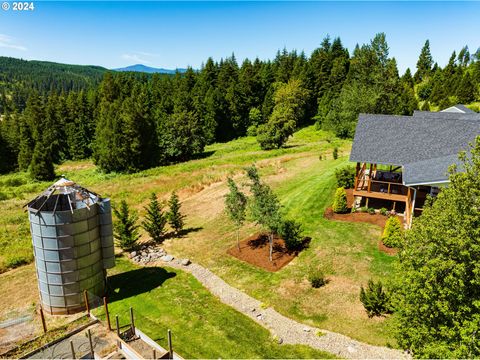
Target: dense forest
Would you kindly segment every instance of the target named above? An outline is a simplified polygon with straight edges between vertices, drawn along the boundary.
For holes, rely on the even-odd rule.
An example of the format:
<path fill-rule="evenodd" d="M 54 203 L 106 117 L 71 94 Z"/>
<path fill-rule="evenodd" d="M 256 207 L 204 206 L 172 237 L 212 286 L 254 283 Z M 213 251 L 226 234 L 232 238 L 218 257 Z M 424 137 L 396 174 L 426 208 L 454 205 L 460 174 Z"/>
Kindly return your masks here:
<path fill-rule="evenodd" d="M 448 64 L 443 68 L 433 61 L 428 40 L 423 46 L 414 75 L 409 69 L 400 77 L 395 59 L 390 57 L 385 34 L 376 35 L 370 43 L 355 47 L 351 55 L 339 38 L 326 38 L 310 56 L 294 51 L 280 50 L 273 60 L 244 60 L 240 66 L 234 55 L 218 61 L 209 58 L 199 70 L 190 69 L 174 76 L 111 72 L 99 67 L 88 67 L 0 58 L 0 154 L 0 173 L 18 170 L 29 170 L 35 179 L 50 179 L 54 176 L 53 165 L 69 159 L 83 159 L 91 157 L 102 170 L 108 172 L 133 172 L 159 165 L 188 160 L 201 154 L 206 144 L 226 141 L 249 134 L 256 135 L 263 149 L 281 147 L 296 128 L 315 122 L 319 128 L 332 131 L 339 137 L 353 137 L 358 113 L 411 114 L 416 109 L 439 109 L 458 103 L 470 103 L 480 100 L 480 50 L 471 55 L 466 46 L 457 54 L 453 53 Z"/>

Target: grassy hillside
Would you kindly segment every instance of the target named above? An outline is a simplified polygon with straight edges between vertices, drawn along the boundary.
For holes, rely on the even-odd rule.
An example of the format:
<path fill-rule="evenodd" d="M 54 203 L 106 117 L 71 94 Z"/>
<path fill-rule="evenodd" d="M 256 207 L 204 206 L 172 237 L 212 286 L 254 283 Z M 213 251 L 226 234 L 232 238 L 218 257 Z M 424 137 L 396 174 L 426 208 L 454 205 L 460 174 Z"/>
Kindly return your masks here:
<path fill-rule="evenodd" d="M 326 221 L 323 217 L 324 209 L 330 205 L 335 187 L 334 170 L 347 164 L 350 143 L 336 139 L 330 134 L 310 127 L 297 132 L 289 142 L 286 148 L 267 152 L 260 149 L 254 138 L 248 137 L 222 144 L 215 144 L 208 147 L 203 158 L 176 165 L 156 168 L 130 175 L 99 173 L 90 161 L 65 163 L 56 171 L 101 194 L 111 197 L 116 204 L 123 198 L 142 215 L 150 193 L 154 191 L 165 200 L 173 190 L 178 191 L 187 219 L 187 227 L 192 230 L 182 238 L 167 240 L 164 247 L 175 256 L 187 257 L 209 268 L 229 283 L 264 302 L 266 306 L 273 306 L 277 311 L 306 323 L 342 333 L 366 342 L 383 345 L 393 342 L 388 318 L 368 318 L 358 298 L 359 288 L 371 278 L 386 280 L 391 273 L 394 259 L 378 250 L 379 228 L 368 224 Z M 244 183 L 243 168 L 256 161 L 262 176 L 278 194 L 288 216 L 302 223 L 306 235 L 312 238 L 310 247 L 283 269 L 275 273 L 264 271 L 230 256 L 225 251 L 235 244 L 234 227 L 226 218 L 223 207 L 227 176 L 234 176 L 240 184 Z M 0 202 L 0 268 L 4 271 L 19 264 L 32 261 L 27 217 L 20 207 L 30 198 L 50 184 L 30 182 L 25 174 L 13 174 L 0 177 L 0 192 L 6 200 Z M 313 267 L 324 271 L 330 281 L 324 288 L 312 289 L 306 277 Z M 240 232 L 243 238 L 259 230 L 249 222 Z M 339 147 L 340 156 L 336 161 L 331 157 L 334 146 Z"/>

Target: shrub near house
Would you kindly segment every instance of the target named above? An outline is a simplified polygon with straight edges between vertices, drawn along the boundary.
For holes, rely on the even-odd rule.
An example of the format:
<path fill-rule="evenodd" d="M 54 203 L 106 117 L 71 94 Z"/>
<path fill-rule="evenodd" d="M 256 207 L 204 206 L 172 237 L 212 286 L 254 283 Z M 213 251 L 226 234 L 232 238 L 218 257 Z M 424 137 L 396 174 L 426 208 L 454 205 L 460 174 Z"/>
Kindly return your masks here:
<path fill-rule="evenodd" d="M 336 191 L 333 204 L 332 209 L 335 213 L 345 213 L 348 211 L 347 200 L 347 195 L 345 190 L 343 187 L 339 187 Z"/>
<path fill-rule="evenodd" d="M 404 234 L 401 223 L 398 217 L 394 216 L 389 217 L 386 223 L 382 237 L 383 242 L 388 248 L 400 247 L 402 243 Z"/>

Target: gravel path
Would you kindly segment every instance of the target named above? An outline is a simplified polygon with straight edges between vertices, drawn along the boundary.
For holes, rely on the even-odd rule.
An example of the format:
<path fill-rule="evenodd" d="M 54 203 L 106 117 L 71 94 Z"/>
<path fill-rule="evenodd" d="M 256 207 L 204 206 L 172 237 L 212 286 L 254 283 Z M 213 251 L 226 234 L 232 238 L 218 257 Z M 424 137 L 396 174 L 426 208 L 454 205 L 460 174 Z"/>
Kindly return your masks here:
<path fill-rule="evenodd" d="M 302 344 L 331 353 L 343 358 L 354 359 L 404 359 L 409 358 L 406 354 L 398 350 L 370 345 L 357 341 L 343 335 L 325 330 L 307 326 L 281 315 L 272 308 L 261 309 L 261 302 L 229 285 L 219 277 L 204 267 L 193 263 L 187 266 L 181 264 L 181 262 L 175 259 L 166 265 L 189 272 L 224 303 L 232 307 L 251 318 L 258 323 L 269 330 L 281 343 L 290 344 Z"/>

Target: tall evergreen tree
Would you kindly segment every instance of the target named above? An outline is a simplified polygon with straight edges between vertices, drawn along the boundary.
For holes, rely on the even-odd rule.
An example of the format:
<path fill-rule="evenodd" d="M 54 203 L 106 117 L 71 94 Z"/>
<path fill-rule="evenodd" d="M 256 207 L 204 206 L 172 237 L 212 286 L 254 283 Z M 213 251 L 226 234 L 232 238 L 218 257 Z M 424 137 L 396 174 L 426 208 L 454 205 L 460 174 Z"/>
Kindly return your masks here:
<path fill-rule="evenodd" d="M 427 40 L 422 48 L 419 58 L 417 62 L 417 70 L 414 76 L 415 83 L 418 83 L 426 79 L 431 73 L 433 63 L 433 59 L 430 50 L 430 45 L 429 40 Z"/>

